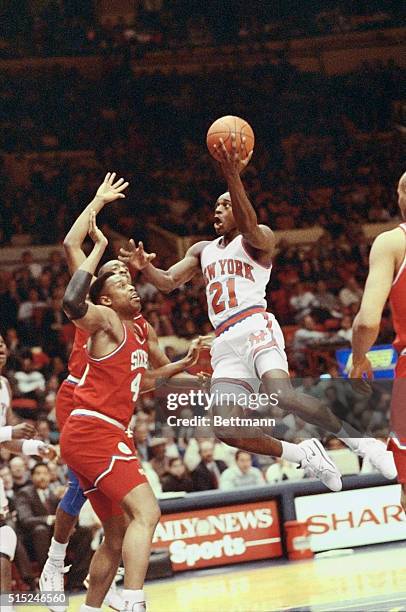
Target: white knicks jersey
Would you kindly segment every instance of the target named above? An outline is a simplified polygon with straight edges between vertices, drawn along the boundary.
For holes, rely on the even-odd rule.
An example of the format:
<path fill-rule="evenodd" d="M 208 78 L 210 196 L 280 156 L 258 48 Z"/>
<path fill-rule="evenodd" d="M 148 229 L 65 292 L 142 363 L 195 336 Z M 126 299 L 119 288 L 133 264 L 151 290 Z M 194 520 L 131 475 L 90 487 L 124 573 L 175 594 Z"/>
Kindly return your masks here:
<path fill-rule="evenodd" d="M 242 235 L 238 235 L 225 247 L 221 246 L 221 237 L 209 243 L 203 250 L 200 257 L 202 272 L 205 279 L 209 318 L 214 329 L 234 315 L 249 308 L 257 306 L 266 309 L 266 302 L 265 295 L 267 283 L 269 282 L 272 266 L 266 267 L 255 261 L 244 248 Z"/>
<path fill-rule="evenodd" d="M 9 390 L 8 382 L 6 378 L 0 375 L 0 427 L 6 426 L 7 412 L 11 404 L 11 398 Z"/>

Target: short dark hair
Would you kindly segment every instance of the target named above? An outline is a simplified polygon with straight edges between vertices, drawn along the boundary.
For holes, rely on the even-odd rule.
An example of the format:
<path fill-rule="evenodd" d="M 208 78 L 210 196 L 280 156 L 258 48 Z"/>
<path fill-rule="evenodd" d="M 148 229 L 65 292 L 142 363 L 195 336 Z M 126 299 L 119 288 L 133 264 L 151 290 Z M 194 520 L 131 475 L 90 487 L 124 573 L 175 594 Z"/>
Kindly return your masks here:
<path fill-rule="evenodd" d="M 49 468 L 47 464 L 43 462 L 38 462 L 32 467 L 30 471 L 33 476 L 37 468 L 43 466 L 47 468 L 47 469 L 49 473 Z"/>
<path fill-rule="evenodd" d="M 235 460 L 237 461 L 240 455 L 243 454 L 248 454 L 252 461 L 252 454 L 246 450 L 238 449 L 235 455 Z"/>
<path fill-rule="evenodd" d="M 92 303 L 97 304 L 101 295 L 106 281 L 109 278 L 115 274 L 113 271 L 107 271 L 102 274 L 98 277 L 96 279 L 92 284 L 89 290 L 89 297 Z"/>

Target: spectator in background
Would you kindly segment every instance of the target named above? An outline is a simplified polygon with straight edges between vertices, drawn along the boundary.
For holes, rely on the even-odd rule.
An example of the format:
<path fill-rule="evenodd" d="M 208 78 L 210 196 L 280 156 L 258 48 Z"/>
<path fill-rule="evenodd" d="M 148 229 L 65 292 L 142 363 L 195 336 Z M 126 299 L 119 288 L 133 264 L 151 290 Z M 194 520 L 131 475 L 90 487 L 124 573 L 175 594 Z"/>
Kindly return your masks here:
<path fill-rule="evenodd" d="M 346 342 L 350 344 L 351 344 L 352 336 L 352 320 L 350 316 L 346 315 L 345 315 L 342 320 L 341 322 L 341 326 L 337 333 L 338 338 L 342 339 Z"/>
<path fill-rule="evenodd" d="M 21 489 L 17 495 L 16 504 L 18 518 L 28 547 L 30 546 L 40 567 L 44 565 L 47 557 L 53 531 L 52 527 L 55 521 L 55 514 L 60 498 L 55 495 L 50 488 L 51 476 L 47 465 L 43 463 L 38 463 L 31 469 L 32 483 Z M 83 580 L 86 576 L 92 552 L 90 546 L 92 538 L 92 531 L 87 528 L 77 527 L 70 541 L 70 547 L 75 556 L 72 570 L 69 574 L 67 588 L 72 589 L 81 589 Z"/>
<path fill-rule="evenodd" d="M 150 447 L 149 445 L 150 441 L 149 430 L 147 424 L 143 422 L 138 423 L 138 418 L 137 420 L 133 435 L 134 442 L 138 455 L 143 462 L 148 462 L 150 458 Z"/>
<path fill-rule="evenodd" d="M 31 482 L 30 475 L 25 462 L 23 458 L 19 456 L 16 456 L 11 459 L 9 464 L 11 473 L 13 480 L 13 489 L 16 494 L 20 489 L 21 489 Z"/>
<path fill-rule="evenodd" d="M 22 253 L 21 258 L 22 269 L 28 269 L 31 277 L 34 279 L 38 279 L 40 277 L 42 270 L 41 264 L 35 262 L 31 251 L 27 250 Z"/>
<path fill-rule="evenodd" d="M 311 315 L 307 315 L 303 318 L 302 327 L 295 332 L 293 339 L 292 350 L 293 348 L 293 356 L 296 363 L 302 366 L 306 365 L 306 357 L 305 352 L 308 347 L 326 341 L 331 336 L 326 332 L 317 331 L 315 321 Z"/>
<path fill-rule="evenodd" d="M 363 291 L 362 289 L 354 277 L 350 277 L 347 281 L 346 285 L 340 290 L 339 294 L 339 298 L 343 306 L 347 307 L 353 304 L 359 304 L 361 300 Z"/>
<path fill-rule="evenodd" d="M 199 452 L 201 460 L 192 473 L 193 489 L 195 491 L 202 491 L 215 489 L 219 488 L 220 478 L 222 473 L 227 467 L 223 461 L 219 460 L 214 460 L 214 445 L 212 441 L 207 440 L 201 442 Z"/>
<path fill-rule="evenodd" d="M 305 478 L 304 470 L 299 467 L 299 465 L 296 465 L 281 458 L 277 458 L 273 464 L 269 466 L 265 474 L 266 482 L 273 484 L 279 482 L 287 480 L 299 480 Z"/>
<path fill-rule="evenodd" d="M 168 473 L 162 478 L 162 492 L 182 492 L 184 491 L 189 492 L 193 491 L 193 482 L 187 471 L 182 459 L 178 457 L 174 457 L 169 460 Z"/>
<path fill-rule="evenodd" d="M 21 360 L 21 366 L 19 370 L 15 372 L 14 376 L 15 384 L 15 397 L 21 397 L 27 399 L 31 399 L 36 401 L 42 398 L 45 391 L 45 379 L 42 373 L 34 369 L 33 358 L 31 352 L 24 354 Z"/>
<path fill-rule="evenodd" d="M 309 314 L 314 306 L 316 305 L 316 300 L 314 294 L 310 291 L 305 289 L 303 283 L 297 282 L 293 289 L 293 294 L 290 300 L 290 305 L 293 311 L 294 317 L 296 321 L 300 321 L 304 316 Z"/>
<path fill-rule="evenodd" d="M 151 458 L 149 462 L 154 471 L 157 473 L 161 481 L 164 475 L 168 474 L 169 463 L 169 459 L 166 454 L 166 442 L 167 442 L 165 438 L 152 438 L 149 445 L 150 450 Z"/>
<path fill-rule="evenodd" d="M 320 279 L 317 283 L 317 290 L 314 295 L 315 299 L 315 307 L 320 310 L 324 311 L 325 315 L 323 319 L 333 317 L 337 318 L 341 317 L 340 306 L 338 299 L 334 295 L 334 294 L 328 291 L 326 282 Z"/>
<path fill-rule="evenodd" d="M 221 473 L 219 488 L 222 490 L 233 490 L 250 486 L 260 486 L 264 484 L 264 478 L 260 469 L 253 467 L 251 454 L 242 450 L 237 450 L 235 457 L 235 465 L 227 468 Z"/>

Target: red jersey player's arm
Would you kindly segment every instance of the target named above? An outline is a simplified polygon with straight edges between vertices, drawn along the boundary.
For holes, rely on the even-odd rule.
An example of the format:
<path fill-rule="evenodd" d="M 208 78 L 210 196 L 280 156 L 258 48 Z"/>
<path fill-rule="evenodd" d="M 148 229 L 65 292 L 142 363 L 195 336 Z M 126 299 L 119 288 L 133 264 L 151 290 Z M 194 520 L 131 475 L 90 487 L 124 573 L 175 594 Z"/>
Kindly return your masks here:
<path fill-rule="evenodd" d="M 148 332 L 148 341 L 147 339 L 149 361 L 153 369 L 154 368 L 158 368 L 166 365 L 171 363 L 164 351 L 160 348 L 157 335 L 153 327 L 147 322 Z"/>
<path fill-rule="evenodd" d="M 142 242 L 131 251 L 120 248 L 119 259 L 133 268 L 137 270 L 141 270 L 144 277 L 164 293 L 168 293 L 184 284 L 196 275 L 200 270 L 200 256 L 203 249 L 210 241 L 200 241 L 189 248 L 183 259 L 172 266 L 167 271 L 156 268 L 151 262 L 153 255 L 145 253 Z"/>
<path fill-rule="evenodd" d="M 85 261 L 86 257 L 82 249 L 82 245 L 88 232 L 90 211 L 93 210 L 97 213 L 101 211 L 106 204 L 120 198 L 126 198 L 122 192 L 129 185 L 122 178 L 115 182 L 116 173 L 107 173 L 106 177 L 98 189 L 93 199 L 75 221 L 65 238 L 63 244 L 70 272 L 73 274 L 81 265 Z"/>
<path fill-rule="evenodd" d="M 392 232 L 386 232 L 376 238 L 371 248 L 369 272 L 365 287 L 360 309 L 354 320 L 352 341 L 353 361 L 354 366 L 363 362 L 368 351 L 375 342 L 379 332 L 382 313 L 390 292 L 394 276 L 396 264 L 397 245 Z"/>
<path fill-rule="evenodd" d="M 156 369 L 150 370 L 146 370 L 143 376 L 143 388 L 144 392 L 154 388 L 157 380 L 163 380 L 171 378 L 183 372 L 197 362 L 200 351 L 204 344 L 204 337 L 199 337 L 191 342 L 187 355 L 178 361 L 174 362 L 170 362 Z"/>

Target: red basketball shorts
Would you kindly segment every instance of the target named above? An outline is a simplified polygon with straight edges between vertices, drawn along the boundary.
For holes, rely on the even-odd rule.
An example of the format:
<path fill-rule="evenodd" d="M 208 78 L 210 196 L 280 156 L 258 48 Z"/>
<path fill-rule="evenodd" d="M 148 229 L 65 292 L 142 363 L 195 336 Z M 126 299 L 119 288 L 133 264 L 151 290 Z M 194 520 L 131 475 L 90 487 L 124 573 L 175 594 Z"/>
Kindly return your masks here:
<path fill-rule="evenodd" d="M 394 458 L 398 473 L 398 481 L 401 483 L 406 483 L 406 356 L 400 356 L 395 371 L 395 379 L 392 392 L 391 409 L 391 437 L 388 444 L 388 449 L 393 452 Z"/>
<path fill-rule="evenodd" d="M 64 426 L 60 441 L 61 454 L 64 460 L 78 476 L 85 494 L 89 499 L 100 520 L 104 521 L 112 516 L 124 514 L 120 503 L 131 490 L 139 485 L 148 482 L 137 457 L 133 441 L 128 437 L 124 430 L 97 417 L 71 415 Z"/>

